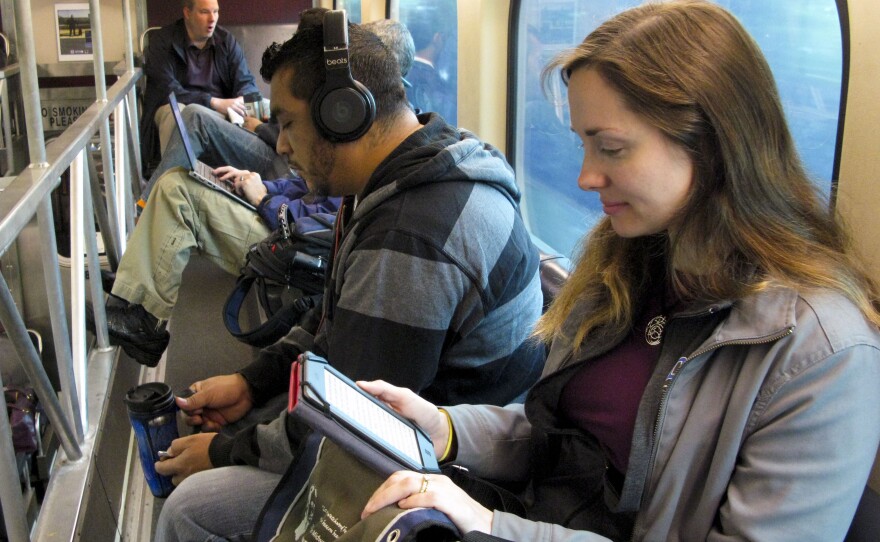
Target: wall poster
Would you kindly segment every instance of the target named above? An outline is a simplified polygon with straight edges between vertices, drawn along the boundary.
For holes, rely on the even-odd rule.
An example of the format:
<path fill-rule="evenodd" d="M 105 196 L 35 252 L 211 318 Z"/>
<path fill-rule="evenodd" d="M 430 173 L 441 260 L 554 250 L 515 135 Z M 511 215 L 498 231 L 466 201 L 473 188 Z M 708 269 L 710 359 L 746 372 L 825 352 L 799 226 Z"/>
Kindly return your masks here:
<path fill-rule="evenodd" d="M 92 38 L 89 3 L 60 3 L 55 5 L 56 23 L 56 37 L 59 61 L 93 60 Z"/>

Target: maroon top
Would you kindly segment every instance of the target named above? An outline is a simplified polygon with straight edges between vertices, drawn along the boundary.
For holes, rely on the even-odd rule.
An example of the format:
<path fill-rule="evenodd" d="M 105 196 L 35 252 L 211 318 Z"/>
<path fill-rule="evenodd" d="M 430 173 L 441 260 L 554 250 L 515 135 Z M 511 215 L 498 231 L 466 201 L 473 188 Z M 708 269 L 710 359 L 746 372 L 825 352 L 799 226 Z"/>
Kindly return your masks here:
<path fill-rule="evenodd" d="M 582 367 L 565 386 L 559 404 L 560 410 L 575 427 L 596 437 L 612 465 L 622 474 L 626 473 L 635 421 L 640 401 L 660 354 L 660 345 L 652 346 L 646 341 L 645 332 L 648 322 L 658 315 L 669 316 L 662 310 L 663 304 L 659 296 L 652 296 L 643 313 L 636 321 L 632 331 L 624 341 L 604 355 L 584 363 Z"/>

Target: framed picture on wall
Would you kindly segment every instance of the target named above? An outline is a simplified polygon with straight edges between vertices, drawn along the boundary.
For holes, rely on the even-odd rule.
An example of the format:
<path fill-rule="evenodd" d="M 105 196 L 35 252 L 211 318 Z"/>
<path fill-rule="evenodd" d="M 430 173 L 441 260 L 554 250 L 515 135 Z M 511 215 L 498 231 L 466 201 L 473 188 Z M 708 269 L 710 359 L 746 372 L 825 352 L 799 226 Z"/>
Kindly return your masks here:
<path fill-rule="evenodd" d="M 77 61 L 93 59 L 93 50 L 89 3 L 60 3 L 55 5 L 56 37 L 59 61 Z"/>

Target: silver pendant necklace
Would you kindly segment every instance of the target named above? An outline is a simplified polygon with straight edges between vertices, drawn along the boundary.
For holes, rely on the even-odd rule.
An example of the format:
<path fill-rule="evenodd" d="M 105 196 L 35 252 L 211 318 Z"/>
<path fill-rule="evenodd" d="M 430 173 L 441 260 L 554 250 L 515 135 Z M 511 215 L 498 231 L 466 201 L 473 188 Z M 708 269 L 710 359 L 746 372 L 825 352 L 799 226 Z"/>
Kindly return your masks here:
<path fill-rule="evenodd" d="M 649 321 L 645 329 L 645 339 L 648 345 L 655 346 L 660 344 L 661 342 L 667 318 L 663 315 L 657 315 Z"/>

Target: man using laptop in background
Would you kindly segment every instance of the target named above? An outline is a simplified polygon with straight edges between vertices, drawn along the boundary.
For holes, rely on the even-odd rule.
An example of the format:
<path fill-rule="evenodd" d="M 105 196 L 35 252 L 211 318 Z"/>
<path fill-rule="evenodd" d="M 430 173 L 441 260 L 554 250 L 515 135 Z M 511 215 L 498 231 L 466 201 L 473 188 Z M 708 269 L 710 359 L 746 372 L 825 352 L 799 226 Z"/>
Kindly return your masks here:
<path fill-rule="evenodd" d="M 255 172 L 267 179 L 276 179 L 291 176 L 290 170 L 286 159 L 275 152 L 278 130 L 277 124 L 248 116 L 240 127 L 217 115 L 215 111 L 198 104 L 191 104 L 179 111 L 189 136 L 188 144 L 197 158 L 210 166 L 233 165 L 238 168 Z M 176 166 L 188 167 L 189 161 L 184 143 L 178 131 L 174 130 L 157 166 L 140 196 L 139 206 L 143 208 L 155 183 L 166 172 Z"/>
<path fill-rule="evenodd" d="M 249 209 L 255 211 L 258 204 L 239 196 L 235 189 L 235 180 L 241 180 L 242 176 L 233 176 L 225 175 L 223 180 L 214 174 L 214 168 L 197 159 L 190 143 L 190 138 L 180 112 L 175 94 L 172 92 L 169 96 L 169 103 L 177 131 L 183 144 L 185 157 L 185 165 L 191 177 L 209 188 L 220 192 Z"/>
<path fill-rule="evenodd" d="M 219 5 L 217 0 L 182 0 L 183 18 L 151 34 L 145 54 L 144 68 L 147 84 L 144 96 L 143 116 L 140 123 L 141 129 L 142 156 L 146 167 L 163 152 L 174 127 L 167 104 L 168 93 L 173 90 L 182 104 L 199 104 L 212 109 L 220 116 L 226 117 L 229 108 L 245 117 L 244 95 L 258 90 L 241 48 L 233 36 L 217 24 L 219 19 Z"/>

